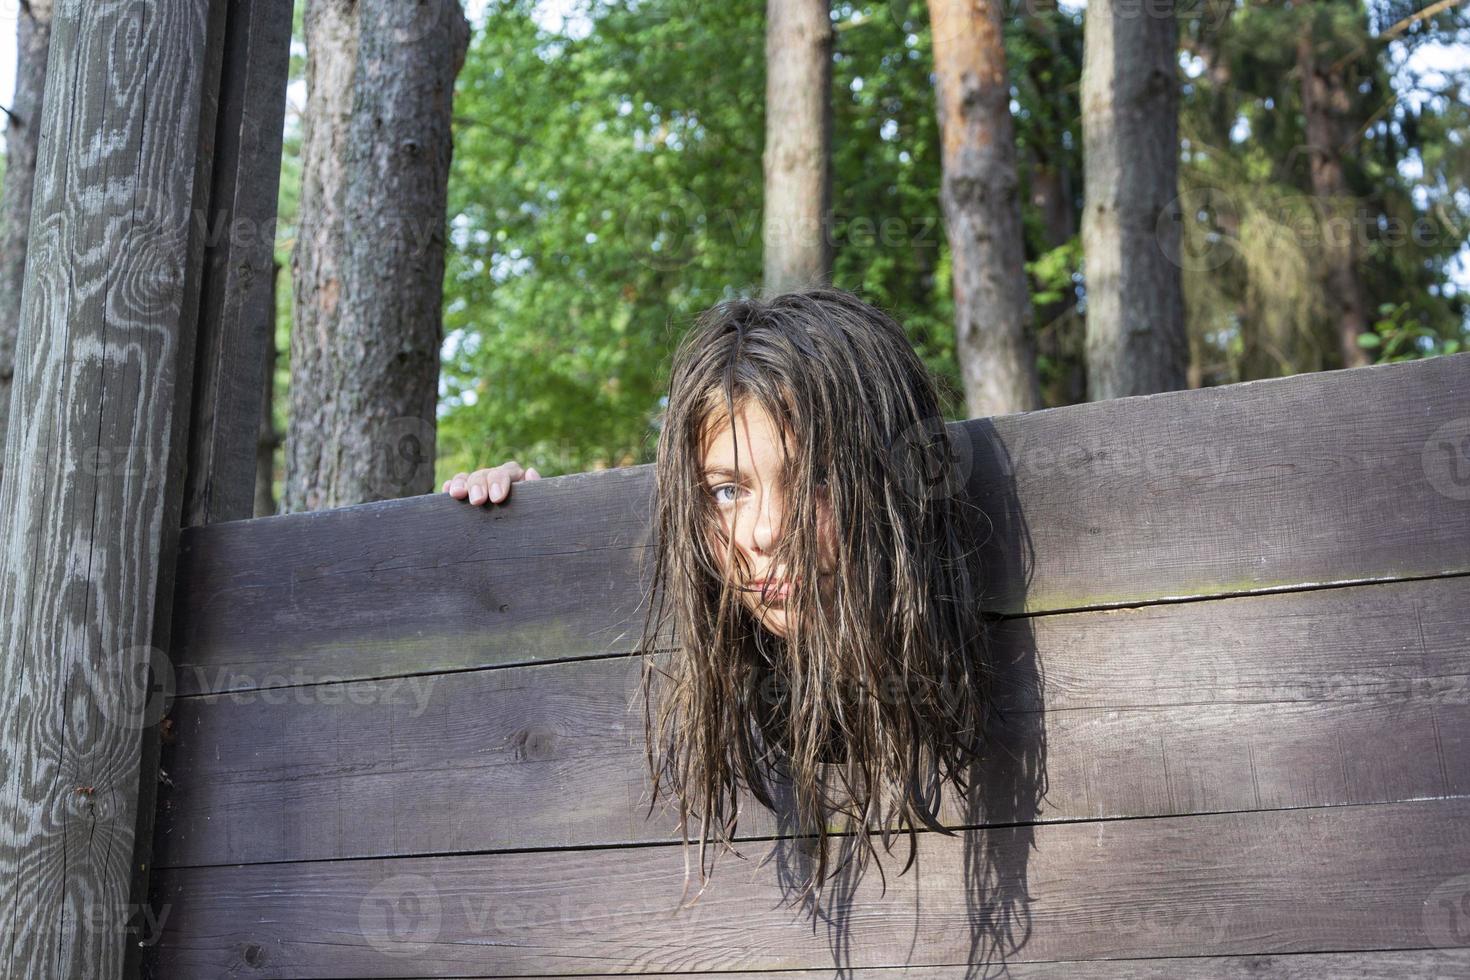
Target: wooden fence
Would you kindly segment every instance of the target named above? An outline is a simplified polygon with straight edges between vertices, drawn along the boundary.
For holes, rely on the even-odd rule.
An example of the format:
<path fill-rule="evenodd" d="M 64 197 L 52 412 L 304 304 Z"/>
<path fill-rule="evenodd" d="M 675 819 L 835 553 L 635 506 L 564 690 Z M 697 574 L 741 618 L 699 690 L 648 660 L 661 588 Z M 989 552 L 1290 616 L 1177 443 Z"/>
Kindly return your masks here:
<path fill-rule="evenodd" d="M 136 978 L 147 939 L 150 853 L 160 718 L 135 713 L 129 700 L 150 668 L 170 675 L 168 626 L 179 528 L 250 514 L 267 342 L 274 316 L 270 290 L 292 12 L 292 0 L 59 0 L 54 7 L 41 117 L 20 120 L 40 131 L 16 347 L 14 387 L 0 464 L 0 886 L 0 978 Z M 24 5 L 4 7 L 10 25 Z"/>
<path fill-rule="evenodd" d="M 724 855 L 700 903 L 675 914 L 685 863 L 672 813 L 648 810 L 633 646 L 641 623 L 639 557 L 649 543 L 650 466 L 520 483 L 506 505 L 476 508 L 441 495 L 185 529 L 180 545 L 171 652 L 177 683 L 164 731 L 146 965 L 156 977 L 460 977 L 832 973 L 835 965 L 870 978 L 1014 974 L 1021 977 L 1465 976 L 1470 966 L 1470 354 L 1463 355 L 1083 405 L 953 424 L 969 492 L 995 522 L 985 607 L 1001 615 L 1003 744 L 974 799 L 945 801 L 951 835 L 921 834 L 917 865 L 898 878 L 906 844 L 864 878 L 829 919 L 813 924 L 784 907 L 779 862 L 756 864 L 791 844 L 767 813 L 746 809 L 744 860 Z"/>

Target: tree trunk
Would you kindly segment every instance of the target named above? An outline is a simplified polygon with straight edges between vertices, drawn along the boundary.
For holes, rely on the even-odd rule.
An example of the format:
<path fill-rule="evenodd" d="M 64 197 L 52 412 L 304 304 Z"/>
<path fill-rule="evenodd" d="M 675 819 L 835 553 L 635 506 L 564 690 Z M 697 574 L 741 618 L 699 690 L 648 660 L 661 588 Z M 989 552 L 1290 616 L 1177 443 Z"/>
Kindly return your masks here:
<path fill-rule="evenodd" d="M 1054 248 L 1065 243 L 1077 232 L 1072 203 L 1072 177 L 1063 161 L 1052 162 L 1033 154 L 1031 161 L 1030 181 L 1031 185 L 1031 202 L 1041 216 L 1047 247 Z"/>
<path fill-rule="evenodd" d="M 273 516 L 278 512 L 274 491 L 275 451 L 282 441 L 274 425 L 274 379 L 278 358 L 278 350 L 275 338 L 276 293 L 282 268 L 279 262 L 274 262 L 272 269 L 271 294 L 271 321 L 266 326 L 266 365 L 256 457 L 256 477 L 253 513 L 255 517 Z"/>
<path fill-rule="evenodd" d="M 1344 121 L 1351 99 L 1341 70 L 1318 61 L 1314 47 L 1313 18 L 1309 17 L 1298 37 L 1297 61 L 1302 79 L 1302 100 L 1312 190 L 1324 223 L 1322 239 L 1326 266 L 1326 288 L 1329 301 L 1336 306 L 1334 329 L 1343 367 L 1356 367 L 1372 363 L 1368 352 L 1357 343 L 1357 335 L 1369 331 L 1366 305 L 1358 268 L 1360 249 L 1358 241 L 1359 226 L 1353 219 L 1356 208 L 1345 182 L 1341 154 L 1350 132 Z"/>
<path fill-rule="evenodd" d="M 1035 306 L 1035 335 L 1038 355 L 1056 366 L 1050 377 L 1042 380 L 1043 405 L 1056 406 L 1079 403 L 1086 398 L 1086 376 L 1083 355 L 1082 320 L 1076 309 L 1075 296 L 1066 296 Z M 1030 190 L 1030 204 L 1040 216 L 1044 232 L 1043 249 L 1052 250 L 1072 239 L 1077 232 L 1074 198 L 1075 177 L 1058 139 L 1030 146 L 1022 164 Z M 1028 67 L 1039 90 L 1047 84 L 1046 73 L 1058 70 L 1064 57 L 1055 26 L 1056 9 L 1043 12 L 1028 2 L 1022 13 L 1027 33 L 1049 53 L 1049 57 L 1035 56 Z"/>
<path fill-rule="evenodd" d="M 830 229 L 831 183 L 830 175 L 832 30 L 828 0 L 767 0 L 766 64 L 767 68 L 763 240 L 765 293 L 774 294 L 803 286 L 830 282 L 832 251 Z"/>
<path fill-rule="evenodd" d="M 1015 146 L 998 0 L 929 0 L 934 53 L 938 115 L 942 144 L 941 201 L 951 253 L 958 356 L 970 418 L 1033 410 L 1042 406 L 1036 367 L 1029 290 L 1024 268 L 1024 247 Z"/>
<path fill-rule="evenodd" d="M 1186 388 L 1188 345 L 1184 319 L 1180 253 L 1177 26 L 1172 2 L 1137 4 L 1113 0 L 1090 0 L 1085 12 L 1082 114 L 1085 199 L 1082 228 L 1086 291 L 1086 352 L 1090 400 L 1096 400 Z"/>
<path fill-rule="evenodd" d="M 1072 297 L 1064 295 L 1055 300 L 1037 306 L 1038 328 L 1035 332 L 1037 351 L 1059 367 L 1043 388 L 1043 404 L 1053 406 L 1075 404 L 1086 399 L 1086 374 L 1082 353 L 1081 322 Z M 1077 233 L 1072 204 L 1071 176 L 1063 160 L 1053 164 L 1041 159 L 1033 152 L 1030 158 L 1029 175 L 1031 204 L 1041 216 L 1046 248 L 1053 249 L 1067 242 Z"/>
<path fill-rule="evenodd" d="M 470 30 L 457 0 L 429 0 L 411 5 L 390 0 L 308 0 L 305 13 L 308 101 L 305 113 L 299 236 L 294 256 L 291 409 L 286 442 L 285 512 L 322 509 L 432 492 L 442 311 L 447 183 L 452 151 L 451 114 L 454 81 L 464 61 Z"/>
<path fill-rule="evenodd" d="M 3 192 L 0 196 L 0 447 L 4 446 L 8 423 L 31 212 L 43 96 L 52 20 L 52 0 L 31 0 L 19 7 L 16 81 L 6 131 L 6 164 Z"/>

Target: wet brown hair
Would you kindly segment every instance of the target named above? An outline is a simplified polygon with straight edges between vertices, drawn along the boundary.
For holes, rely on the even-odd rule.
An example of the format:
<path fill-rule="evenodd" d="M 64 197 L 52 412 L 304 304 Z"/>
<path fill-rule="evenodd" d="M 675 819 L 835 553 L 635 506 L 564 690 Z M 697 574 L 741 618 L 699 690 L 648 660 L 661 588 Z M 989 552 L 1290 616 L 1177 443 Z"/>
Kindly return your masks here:
<path fill-rule="evenodd" d="M 983 751 L 992 671 L 978 598 L 983 584 L 976 554 L 989 525 L 956 480 L 955 451 L 940 410 L 938 389 L 897 321 L 840 288 L 818 286 L 763 299 L 725 300 L 701 313 L 675 352 L 656 456 L 651 589 L 641 645 L 647 757 L 656 804 L 661 795 L 675 798 L 686 854 L 697 822 L 701 895 L 710 879 L 705 862 L 711 842 L 732 851 L 742 787 L 808 840 L 816 862 L 795 897 L 818 913 L 834 837 L 841 844 L 839 871 L 855 855 L 857 874 L 876 853 L 870 833 L 877 830 L 889 851 L 892 831 L 909 834 L 907 870 L 914 860 L 917 824 L 940 832 L 938 782 L 949 781 L 968 792 L 967 773 Z M 750 578 L 724 530 L 701 470 L 710 428 L 751 402 L 761 405 L 786 437 L 783 530 L 770 564 L 796 579 L 784 638 L 763 627 L 728 583 Z M 838 538 L 830 604 L 824 608 L 818 595 L 817 490 L 824 483 Z M 655 647 L 672 620 L 674 649 Z"/>

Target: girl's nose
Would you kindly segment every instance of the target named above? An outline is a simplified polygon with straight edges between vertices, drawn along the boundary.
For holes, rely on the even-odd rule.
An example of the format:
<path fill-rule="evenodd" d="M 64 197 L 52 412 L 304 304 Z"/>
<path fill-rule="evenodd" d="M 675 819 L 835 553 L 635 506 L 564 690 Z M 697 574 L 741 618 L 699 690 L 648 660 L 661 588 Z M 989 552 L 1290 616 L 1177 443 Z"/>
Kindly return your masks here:
<path fill-rule="evenodd" d="M 759 551 L 768 551 L 772 550 L 781 533 L 781 506 L 776 494 L 769 492 L 765 492 L 758 507 L 753 534 L 753 544 Z"/>

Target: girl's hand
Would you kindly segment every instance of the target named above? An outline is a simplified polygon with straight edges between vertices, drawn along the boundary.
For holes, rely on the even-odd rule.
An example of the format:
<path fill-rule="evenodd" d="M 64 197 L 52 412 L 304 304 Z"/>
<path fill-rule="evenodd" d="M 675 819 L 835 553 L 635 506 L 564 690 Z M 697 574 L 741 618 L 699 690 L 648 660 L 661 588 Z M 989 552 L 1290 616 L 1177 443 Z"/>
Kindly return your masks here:
<path fill-rule="evenodd" d="M 442 490 L 457 499 L 468 499 L 472 505 L 479 505 L 488 500 L 498 503 L 506 499 L 512 483 L 521 480 L 539 480 L 542 476 L 533 468 L 527 470 L 522 468 L 518 462 L 510 461 L 496 467 L 477 470 L 469 474 L 461 472 L 445 482 Z"/>

